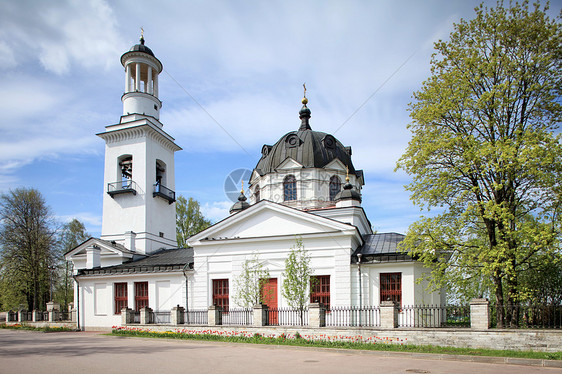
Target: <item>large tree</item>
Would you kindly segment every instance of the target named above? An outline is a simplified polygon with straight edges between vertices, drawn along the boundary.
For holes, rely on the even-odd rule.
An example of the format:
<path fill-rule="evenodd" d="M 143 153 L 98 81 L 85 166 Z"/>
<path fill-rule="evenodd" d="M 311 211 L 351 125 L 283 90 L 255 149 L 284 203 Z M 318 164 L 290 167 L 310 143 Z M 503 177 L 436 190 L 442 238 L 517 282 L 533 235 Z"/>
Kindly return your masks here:
<path fill-rule="evenodd" d="M 498 326 L 517 320 L 510 306 L 525 298 L 518 281 L 523 274 L 541 266 L 559 253 L 562 167 L 561 137 L 557 131 L 561 116 L 562 31 L 559 17 L 553 20 L 546 15 L 548 8 L 536 4 L 530 8 L 527 2 L 506 7 L 500 1 L 495 8 L 477 7 L 475 19 L 455 24 L 449 40 L 436 42 L 431 64 L 432 75 L 414 95 L 415 100 L 410 106 L 412 139 L 397 165 L 413 177 L 408 187 L 414 202 L 424 208 L 437 208 L 438 215 L 422 219 L 411 226 L 402 247 L 431 267 L 433 282 L 461 285 L 482 277 L 490 282 L 497 309 Z"/>
<path fill-rule="evenodd" d="M 58 244 L 59 244 L 58 263 L 58 280 L 56 296 L 57 301 L 61 303 L 63 310 L 67 310 L 68 304 L 73 300 L 73 278 L 72 280 L 73 269 L 72 262 L 64 260 L 64 254 L 71 250 L 89 238 L 89 234 L 87 233 L 84 223 L 75 218 L 63 226 L 59 233 Z"/>
<path fill-rule="evenodd" d="M 201 212 L 199 203 L 191 197 L 187 200 L 181 195 L 177 198 L 176 207 L 176 222 L 177 240 L 179 248 L 185 248 L 187 245 L 187 239 L 191 236 L 207 228 L 211 225 L 211 222 L 205 218 Z"/>
<path fill-rule="evenodd" d="M 54 266 L 56 261 L 55 221 L 40 192 L 34 189 L 18 188 L 0 196 L 0 250 L 1 280 L 5 287 L 11 287 L 14 295 L 24 295 L 28 310 L 43 309 L 47 301 L 49 301 L 50 277 L 49 267 Z M 14 302 L 5 302 L 5 307 L 15 307 Z"/>

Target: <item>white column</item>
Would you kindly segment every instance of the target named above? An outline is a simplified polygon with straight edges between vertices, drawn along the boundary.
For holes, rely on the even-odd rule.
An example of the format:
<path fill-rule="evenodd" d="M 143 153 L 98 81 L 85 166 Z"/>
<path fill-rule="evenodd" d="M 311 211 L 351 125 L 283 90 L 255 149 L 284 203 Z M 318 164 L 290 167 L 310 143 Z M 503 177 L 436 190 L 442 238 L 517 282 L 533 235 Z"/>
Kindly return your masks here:
<path fill-rule="evenodd" d="M 137 63 L 136 66 L 135 86 L 135 91 L 140 92 L 140 84 L 141 86 L 140 79 L 140 63 Z"/>
<path fill-rule="evenodd" d="M 158 97 L 158 74 L 155 74 L 153 80 L 153 95 L 156 97 Z"/>
<path fill-rule="evenodd" d="M 153 92 L 152 83 L 152 69 L 149 65 L 148 68 L 148 70 L 146 86 L 147 86 L 146 92 L 150 94 L 154 93 Z"/>
<path fill-rule="evenodd" d="M 126 74 L 125 89 L 125 93 L 126 93 L 130 92 L 131 80 L 131 69 L 130 64 L 127 64 L 126 69 Z"/>

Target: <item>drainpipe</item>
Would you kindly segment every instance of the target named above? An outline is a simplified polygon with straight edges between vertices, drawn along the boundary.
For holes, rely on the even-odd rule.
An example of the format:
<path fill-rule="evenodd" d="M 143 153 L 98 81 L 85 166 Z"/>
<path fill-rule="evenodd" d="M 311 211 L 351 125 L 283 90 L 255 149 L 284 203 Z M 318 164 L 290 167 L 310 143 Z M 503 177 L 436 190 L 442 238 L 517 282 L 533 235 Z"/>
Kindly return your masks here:
<path fill-rule="evenodd" d="M 80 323 L 80 293 L 79 282 L 75 274 L 73 274 L 72 277 L 76 283 L 77 290 L 76 295 L 77 293 L 77 300 L 76 304 L 77 316 L 77 329 L 80 330 L 81 330 Z"/>
<path fill-rule="evenodd" d="M 186 304 L 185 308 L 186 314 L 185 323 L 187 323 L 189 322 L 188 303 L 188 277 L 186 273 L 186 269 L 189 265 L 189 263 L 186 263 L 182 271 L 185 278 L 185 290 Z"/>
<path fill-rule="evenodd" d="M 361 265 L 361 260 L 362 254 L 358 252 L 357 257 L 358 273 L 359 279 L 359 283 L 358 281 L 359 287 L 359 324 L 361 327 L 362 323 L 362 286 Z"/>

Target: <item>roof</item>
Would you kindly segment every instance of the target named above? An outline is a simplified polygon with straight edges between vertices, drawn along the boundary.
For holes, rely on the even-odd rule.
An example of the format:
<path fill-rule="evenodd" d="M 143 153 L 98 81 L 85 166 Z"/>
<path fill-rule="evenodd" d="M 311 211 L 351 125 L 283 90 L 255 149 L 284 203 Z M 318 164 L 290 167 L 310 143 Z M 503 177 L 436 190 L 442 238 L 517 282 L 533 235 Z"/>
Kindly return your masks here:
<path fill-rule="evenodd" d="M 362 176 L 355 171 L 351 158 L 351 147 L 346 147 L 332 135 L 322 132 L 312 130 L 309 124 L 310 111 L 306 106 L 307 101 L 303 100 L 304 106 L 298 114 L 302 121 L 299 131 L 293 131 L 286 134 L 279 139 L 273 146 L 265 144 L 262 148 L 262 156 L 255 168 L 260 175 L 263 175 L 274 172 L 286 159 L 290 158 L 301 164 L 305 168 L 323 168 L 335 159 L 339 159 L 349 170 L 350 173 L 355 173 L 358 177 Z"/>
<path fill-rule="evenodd" d="M 140 42 L 141 43 L 134 45 L 135 46 L 131 47 L 130 52 L 143 52 L 155 57 L 154 54 L 150 48 L 145 45 L 145 41 L 143 37 L 141 35 Z"/>
<path fill-rule="evenodd" d="M 182 248 L 178 249 L 165 249 L 146 256 L 133 258 L 133 260 L 118 265 L 100 268 L 88 269 L 80 269 L 78 275 L 98 275 L 111 274 L 134 273 L 147 273 L 162 272 L 179 271 L 183 270 L 185 266 L 193 264 L 193 248 Z"/>
<path fill-rule="evenodd" d="M 362 262 L 381 262 L 404 261 L 411 261 L 412 258 L 398 249 L 398 244 L 405 239 L 405 235 L 396 233 L 377 233 L 375 234 L 363 235 L 364 244 L 355 251 L 352 256 L 352 262 L 357 263 L 357 256 L 359 252 L 362 256 Z"/>

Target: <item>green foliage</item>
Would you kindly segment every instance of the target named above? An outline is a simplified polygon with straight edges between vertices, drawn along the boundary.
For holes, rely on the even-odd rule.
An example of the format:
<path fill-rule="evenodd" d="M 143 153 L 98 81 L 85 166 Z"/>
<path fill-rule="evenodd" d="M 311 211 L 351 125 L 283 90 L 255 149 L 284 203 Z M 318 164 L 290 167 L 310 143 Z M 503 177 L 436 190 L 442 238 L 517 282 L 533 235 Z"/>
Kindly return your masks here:
<path fill-rule="evenodd" d="M 177 242 L 179 247 L 183 248 L 187 247 L 187 239 L 191 236 L 207 228 L 211 225 L 211 222 L 204 217 L 200 211 L 200 206 L 198 202 L 192 198 L 186 199 L 181 195 L 177 198 L 176 205 L 176 224 Z"/>
<path fill-rule="evenodd" d="M 265 296 L 263 292 L 263 287 L 267 282 L 270 277 L 269 272 L 260 260 L 258 254 L 254 254 L 252 258 L 246 259 L 242 265 L 242 269 L 240 275 L 235 280 L 235 295 L 234 297 L 237 304 L 243 307 L 248 308 L 252 307 L 264 301 Z"/>
<path fill-rule="evenodd" d="M 69 304 L 73 299 L 73 278 L 72 280 L 73 268 L 72 263 L 65 260 L 64 255 L 89 238 L 90 235 L 87 232 L 84 224 L 75 218 L 63 226 L 59 233 L 58 243 L 59 247 L 57 271 L 57 284 L 55 288 L 55 300 L 61 304 L 62 310 L 67 310 Z"/>
<path fill-rule="evenodd" d="M 49 299 L 50 283 L 49 267 L 56 263 L 56 243 L 55 236 L 56 232 L 54 220 L 51 213 L 39 191 L 34 189 L 18 188 L 0 196 L 0 280 L 2 290 L 11 290 L 1 295 L 2 307 L 6 309 L 15 309 L 20 308 L 23 296 L 28 310 L 44 308 Z"/>
<path fill-rule="evenodd" d="M 313 271 L 310 265 L 310 256 L 304 247 L 302 239 L 296 238 L 296 245 L 291 248 L 291 252 L 285 261 L 285 270 L 283 274 L 283 278 L 282 295 L 290 306 L 300 310 L 301 325 L 303 321 L 303 311 L 310 298 L 311 290 L 310 284 Z"/>
<path fill-rule="evenodd" d="M 449 40 L 436 42 L 432 62 L 432 75 L 414 95 L 415 100 L 410 106 L 412 139 L 397 166 L 412 176 L 412 183 L 407 186 L 414 202 L 424 208 L 438 208 L 439 214 L 430 218 L 423 218 L 411 226 L 402 247 L 432 269 L 433 286 L 447 284 L 458 290 L 468 289 L 473 293 L 485 294 L 487 288 L 492 291 L 498 307 L 498 321 L 509 323 L 509 310 L 504 316 L 504 306 L 524 300 L 527 294 L 521 284 L 522 276 L 551 261 L 560 253 L 560 218 L 562 203 L 562 156 L 561 135 L 555 133 L 562 118 L 561 93 L 562 30 L 559 20 L 551 20 L 537 2 L 530 10 L 527 1 L 505 9 L 500 1 L 495 8 L 477 7 L 475 19 L 456 24 Z"/>

